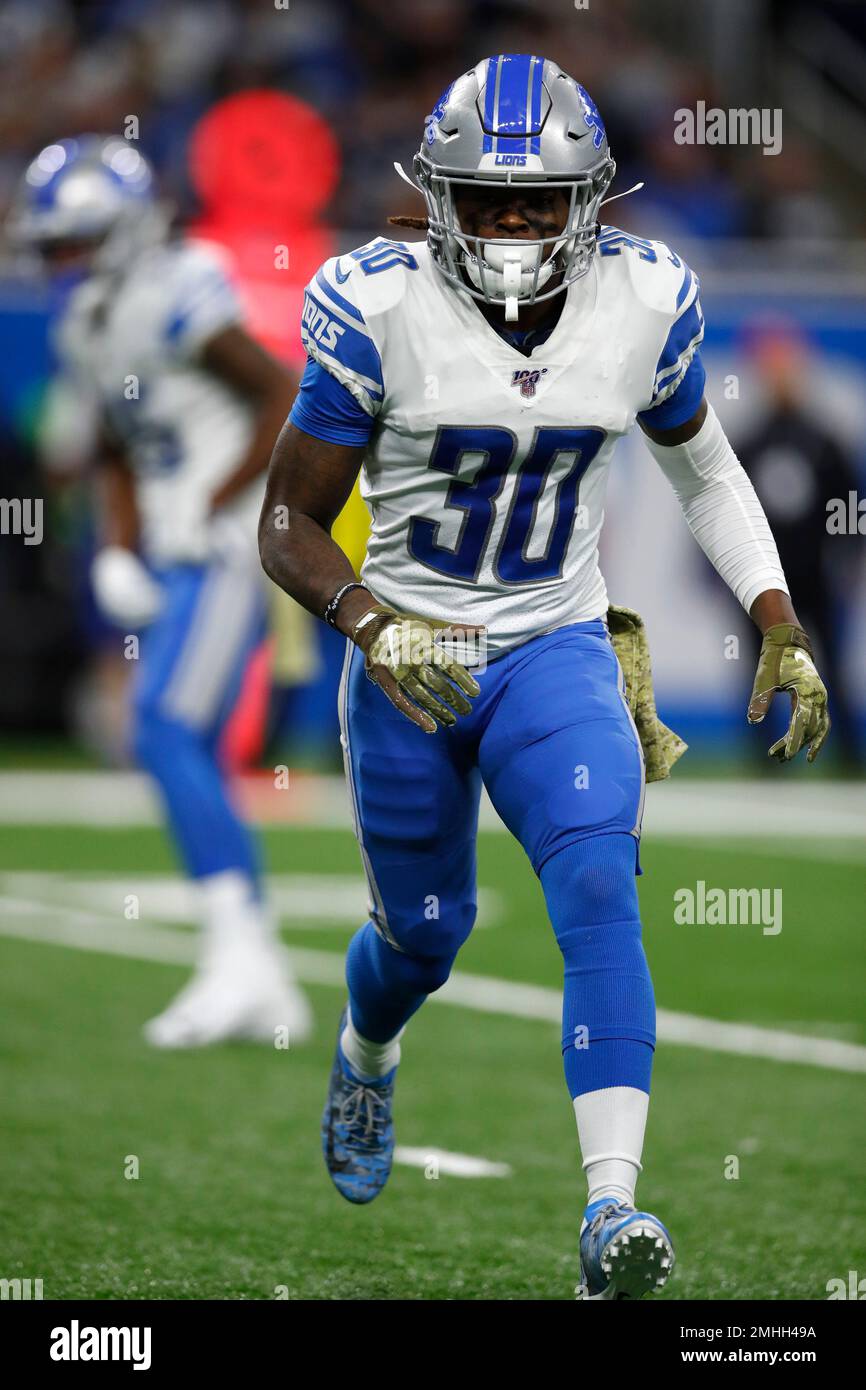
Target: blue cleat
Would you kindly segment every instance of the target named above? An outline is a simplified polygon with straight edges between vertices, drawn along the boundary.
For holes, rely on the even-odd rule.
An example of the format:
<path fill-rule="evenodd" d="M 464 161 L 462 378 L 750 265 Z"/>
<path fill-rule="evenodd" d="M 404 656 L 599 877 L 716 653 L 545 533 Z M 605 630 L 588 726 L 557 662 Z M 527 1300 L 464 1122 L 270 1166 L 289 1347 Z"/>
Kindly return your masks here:
<path fill-rule="evenodd" d="M 343 1197 L 352 1203 L 363 1204 L 372 1201 L 384 1187 L 391 1170 L 394 1148 L 394 1133 L 391 1115 L 396 1067 L 377 1081 L 362 1081 L 354 1075 L 343 1055 L 340 1041 L 348 1013 L 345 1008 L 340 1019 L 335 1056 L 322 1123 L 322 1146 L 326 1166 L 334 1184 Z"/>
<path fill-rule="evenodd" d="M 675 1256 L 670 1234 L 655 1216 L 618 1202 L 612 1197 L 603 1197 L 586 1208 L 580 1242 L 580 1284 L 576 1292 L 581 1299 L 641 1299 L 645 1294 L 657 1292 L 664 1286 L 674 1266 Z"/>

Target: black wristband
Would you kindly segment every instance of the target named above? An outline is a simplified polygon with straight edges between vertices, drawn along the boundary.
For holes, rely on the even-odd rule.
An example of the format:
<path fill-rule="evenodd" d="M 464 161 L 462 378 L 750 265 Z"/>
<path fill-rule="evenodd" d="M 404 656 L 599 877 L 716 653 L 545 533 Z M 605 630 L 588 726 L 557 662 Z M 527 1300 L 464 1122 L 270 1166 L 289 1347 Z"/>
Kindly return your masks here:
<path fill-rule="evenodd" d="M 366 588 L 365 584 L 358 582 L 350 582 L 343 586 L 336 592 L 327 605 L 323 614 L 324 621 L 331 627 L 336 627 L 336 616 L 339 605 L 345 595 L 354 589 Z"/>

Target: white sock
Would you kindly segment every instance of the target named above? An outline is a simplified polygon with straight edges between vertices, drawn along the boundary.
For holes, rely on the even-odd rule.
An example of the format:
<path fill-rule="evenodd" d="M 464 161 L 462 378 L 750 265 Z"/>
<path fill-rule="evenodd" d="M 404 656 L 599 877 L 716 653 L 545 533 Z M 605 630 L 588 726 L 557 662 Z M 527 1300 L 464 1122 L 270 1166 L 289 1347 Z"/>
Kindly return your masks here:
<path fill-rule="evenodd" d="M 575 1098 L 574 1107 L 584 1168 L 588 1185 L 588 1205 L 602 1196 L 609 1195 L 629 1205 L 634 1205 L 636 1181 L 642 1167 L 640 1160 L 643 1144 L 649 1097 L 645 1092 L 631 1087 L 612 1087 L 586 1093 Z"/>
<path fill-rule="evenodd" d="M 228 870 L 200 878 L 196 882 L 201 898 L 205 951 L 216 951 L 235 946 L 250 950 L 260 947 L 272 948 L 274 940 L 273 926 L 265 906 L 257 896 L 252 878 L 238 870 Z"/>
<path fill-rule="evenodd" d="M 401 1057 L 400 1038 L 404 1029 L 394 1038 L 384 1043 L 375 1043 L 365 1038 L 356 1031 L 351 1019 L 351 1013 L 347 1011 L 347 1021 L 341 1037 L 342 1052 L 352 1071 L 361 1080 L 375 1080 L 385 1075 L 399 1063 Z"/>

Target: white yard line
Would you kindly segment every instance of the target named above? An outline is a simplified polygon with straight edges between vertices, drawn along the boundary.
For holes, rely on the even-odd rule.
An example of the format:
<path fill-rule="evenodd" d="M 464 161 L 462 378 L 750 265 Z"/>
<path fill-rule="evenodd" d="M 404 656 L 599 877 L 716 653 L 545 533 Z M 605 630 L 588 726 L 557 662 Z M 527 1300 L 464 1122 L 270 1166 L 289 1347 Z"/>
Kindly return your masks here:
<path fill-rule="evenodd" d="M 478 1157 L 434 1148 L 412 1147 L 396 1145 L 393 1159 L 399 1164 L 424 1170 L 429 1173 L 431 1180 L 440 1176 L 452 1176 L 464 1178 L 507 1178 L 512 1176 L 512 1168 L 507 1164 L 488 1160 Z"/>
<path fill-rule="evenodd" d="M 194 958 L 196 939 L 193 933 L 90 913 L 0 896 L 0 935 L 151 962 L 190 964 Z M 849 1073 L 866 1073 L 866 1046 L 745 1024 L 726 1022 L 660 1009 L 657 1015 L 658 1039 L 663 1043 L 684 1045 L 715 1052 L 800 1064 Z M 492 1014 L 536 1020 L 559 1026 L 561 1014 L 561 995 L 556 989 L 455 972 L 445 986 L 430 998 L 432 1003 L 450 1005 Z M 344 961 L 338 953 L 292 947 L 290 954 L 301 981 L 344 989 Z"/>
<path fill-rule="evenodd" d="M 33 910 L 65 908 L 96 913 L 106 918 L 197 924 L 198 908 L 192 883 L 176 874 L 77 874 L 73 872 L 0 871 L 0 896 L 32 904 Z M 318 930 L 358 925 L 369 913 L 367 886 L 360 874 L 270 874 L 267 881 L 267 901 L 276 918 L 291 923 L 294 930 Z M 484 886 L 478 890 L 478 926 L 485 929 L 502 919 L 504 909 L 500 894 Z"/>
<path fill-rule="evenodd" d="M 866 786 L 853 782 L 814 782 L 793 778 L 728 781 L 680 779 L 648 788 L 644 825 L 647 836 L 686 835 L 690 837 L 759 837 L 764 840 L 835 840 L 866 838 Z M 147 778 L 136 772 L 100 771 L 92 772 L 16 771 L 0 774 L 0 823 L 10 825 L 66 824 L 114 827 L 162 824 L 160 807 Z M 324 829 L 351 828 L 347 794 L 342 777 L 292 773 L 288 789 L 277 791 L 266 774 L 245 778 L 238 786 L 250 816 L 263 823 Z M 504 828 L 486 797 L 482 798 L 480 828 L 504 832 Z"/>
<path fill-rule="evenodd" d="M 866 868 L 866 830 L 861 838 L 844 840 L 808 839 L 800 830 L 800 838 L 760 838 L 749 840 L 737 836 L 723 837 L 717 847 L 709 844 L 706 839 L 694 834 L 671 836 L 656 835 L 650 837 L 650 842 L 675 839 L 677 845 L 683 848 L 703 852 L 716 850 L 727 855 L 754 856 L 775 859 L 794 859 L 817 863 L 836 863 Z"/>

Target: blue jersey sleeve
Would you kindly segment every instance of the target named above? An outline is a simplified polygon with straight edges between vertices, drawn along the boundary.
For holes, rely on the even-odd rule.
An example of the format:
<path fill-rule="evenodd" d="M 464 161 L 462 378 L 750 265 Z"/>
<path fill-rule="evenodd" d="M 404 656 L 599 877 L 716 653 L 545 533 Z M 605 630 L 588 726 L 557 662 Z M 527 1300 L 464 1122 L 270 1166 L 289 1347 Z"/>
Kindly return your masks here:
<path fill-rule="evenodd" d="M 309 358 L 289 419 L 299 429 L 317 438 L 341 445 L 362 446 L 367 444 L 375 424 L 374 418 L 364 409 L 346 386 L 314 359 Z"/>
<path fill-rule="evenodd" d="M 367 414 L 374 417 L 380 408 L 384 397 L 384 384 L 381 357 L 363 315 L 354 298 L 354 283 L 351 275 L 341 272 L 339 259 L 331 259 L 317 272 L 306 288 L 301 324 L 301 339 L 308 356 L 317 362 L 351 394 Z"/>
<path fill-rule="evenodd" d="M 638 413 L 637 420 L 655 430 L 672 430 L 688 421 L 696 412 L 704 392 L 706 373 L 699 351 L 695 349 L 688 366 L 673 392 L 657 405 Z"/>
<path fill-rule="evenodd" d="M 699 278 L 677 256 L 670 257 L 682 272 L 668 334 L 657 362 L 648 411 L 671 398 L 678 389 L 686 374 L 704 334 L 704 321 L 700 300 Z"/>

